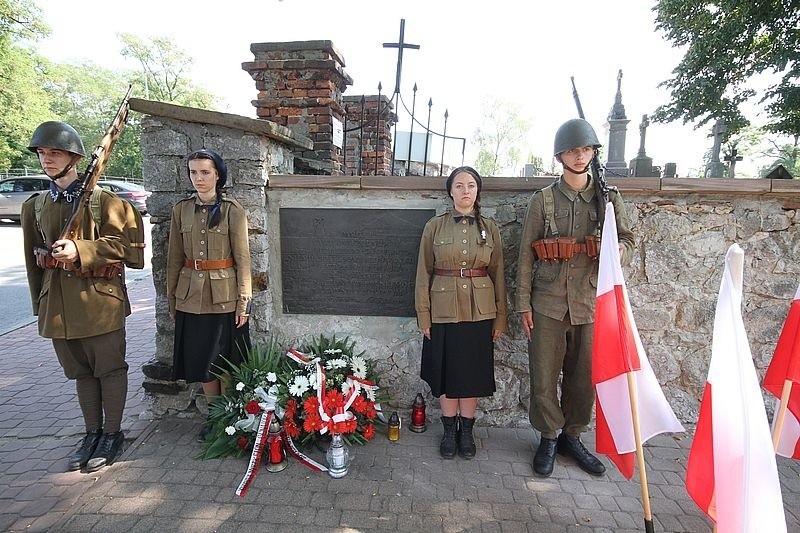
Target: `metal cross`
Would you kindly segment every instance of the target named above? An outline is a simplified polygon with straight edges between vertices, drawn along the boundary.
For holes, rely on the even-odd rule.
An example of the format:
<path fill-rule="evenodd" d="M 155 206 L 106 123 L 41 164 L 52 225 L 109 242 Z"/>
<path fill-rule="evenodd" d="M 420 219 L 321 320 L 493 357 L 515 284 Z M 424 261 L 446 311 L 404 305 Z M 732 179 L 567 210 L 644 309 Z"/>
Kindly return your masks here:
<path fill-rule="evenodd" d="M 396 83 L 394 91 L 394 95 L 400 93 L 400 86 L 402 66 L 403 56 L 403 51 L 405 48 L 412 49 L 420 49 L 420 45 L 404 43 L 404 33 L 405 19 L 401 19 L 400 24 L 400 33 L 398 43 L 383 43 L 383 48 L 398 48 L 398 52 L 396 76 Z"/>

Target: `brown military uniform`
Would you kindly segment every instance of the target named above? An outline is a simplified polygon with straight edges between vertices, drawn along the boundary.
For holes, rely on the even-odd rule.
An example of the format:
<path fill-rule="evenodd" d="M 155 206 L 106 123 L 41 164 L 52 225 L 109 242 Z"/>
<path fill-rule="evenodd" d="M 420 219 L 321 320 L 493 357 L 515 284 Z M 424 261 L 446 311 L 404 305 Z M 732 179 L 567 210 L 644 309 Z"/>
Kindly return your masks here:
<path fill-rule="evenodd" d="M 493 330 L 505 331 L 507 326 L 507 311 L 502 248 L 499 230 L 496 224 L 490 219 L 482 216 L 481 220 L 486 236 L 486 242 L 482 245 L 477 224 L 470 224 L 465 220 L 457 224 L 453 221 L 453 213 L 448 212 L 431 219 L 425 226 L 421 240 L 416 279 L 415 300 L 419 328 L 428 328 L 434 323 L 472 322 L 493 319 Z M 434 267 L 443 269 L 486 268 L 488 276 L 467 278 L 434 275 Z"/>
<path fill-rule="evenodd" d="M 213 228 L 208 228 L 209 209 L 213 206 L 202 204 L 195 195 L 178 203 L 173 209 L 169 239 L 169 247 L 167 273 L 167 293 L 170 311 L 173 315 L 176 310 L 193 314 L 235 313 L 239 316 L 248 314 L 248 305 L 252 297 L 250 261 L 246 213 L 243 207 L 235 200 L 228 198 L 222 199 L 220 224 Z M 233 258 L 234 266 L 212 270 L 196 270 L 185 267 L 185 260 L 221 260 Z"/>
<path fill-rule="evenodd" d="M 101 194 L 100 209 L 100 228 L 96 227 L 90 209 L 85 209 L 81 237 L 73 240 L 78 251 L 77 270 L 43 269 L 37 265 L 34 249 L 48 247 L 57 240 L 74 207 L 61 193 L 54 202 L 47 192 L 37 223 L 35 203 L 38 197 L 30 198 L 21 207 L 21 217 L 27 274 L 34 314 L 38 316 L 39 335 L 51 338 L 59 361 L 67 378 L 76 380 L 76 387 L 87 432 L 104 431 L 111 434 L 119 431 L 127 389 L 125 318 L 131 312 L 124 281 L 124 266 L 110 279 L 92 276 L 92 272 L 108 265 L 121 262 L 130 243 L 123 230 L 126 223 L 124 201 L 108 191 L 96 190 L 91 194 Z"/>
<path fill-rule="evenodd" d="M 554 228 L 545 230 L 549 225 L 545 212 L 543 193 L 537 190 L 529 202 L 520 245 L 515 308 L 518 312 L 533 311 L 534 324 L 529 345 L 529 366 L 531 385 L 530 422 L 547 438 L 555 438 L 557 430 L 562 429 L 570 436 L 578 436 L 589 423 L 594 396 L 591 380 L 591 355 L 598 269 L 598 261 L 581 252 L 568 261 L 536 261 L 532 245 L 535 240 L 554 236 Z M 551 188 L 553 193 L 555 230 L 561 237 L 575 237 L 578 244 L 584 243 L 587 235 L 597 235 L 599 226 L 595 188 L 591 179 L 582 191 L 576 191 L 566 184 L 562 176 Z M 616 190 L 611 190 L 609 197 L 615 208 L 619 242 L 623 245 L 623 259 L 629 258 L 635 244 L 621 196 Z M 558 397 L 558 380 L 563 372 L 561 402 Z"/>

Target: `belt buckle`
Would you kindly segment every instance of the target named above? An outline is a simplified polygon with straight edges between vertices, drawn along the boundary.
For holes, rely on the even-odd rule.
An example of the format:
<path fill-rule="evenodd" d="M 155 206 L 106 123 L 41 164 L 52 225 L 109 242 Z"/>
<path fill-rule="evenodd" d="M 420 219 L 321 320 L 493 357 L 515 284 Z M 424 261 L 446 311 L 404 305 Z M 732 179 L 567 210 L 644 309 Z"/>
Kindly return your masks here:
<path fill-rule="evenodd" d="M 464 272 L 465 268 L 460 268 L 460 277 L 463 278 L 464 278 Z"/>
<path fill-rule="evenodd" d="M 199 264 L 203 261 L 202 260 L 198 260 L 197 259 L 193 260 L 193 269 L 196 270 L 201 270 L 201 265 Z"/>

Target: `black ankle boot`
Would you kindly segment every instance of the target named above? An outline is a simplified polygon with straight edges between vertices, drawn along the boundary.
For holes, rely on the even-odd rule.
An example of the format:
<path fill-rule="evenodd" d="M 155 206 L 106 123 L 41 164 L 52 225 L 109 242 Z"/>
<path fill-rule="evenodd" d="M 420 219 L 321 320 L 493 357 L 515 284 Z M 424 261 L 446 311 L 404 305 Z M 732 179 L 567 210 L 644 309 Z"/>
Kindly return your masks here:
<path fill-rule="evenodd" d="M 68 462 L 68 471 L 74 471 L 84 468 L 94 452 L 100 439 L 102 432 L 98 431 L 87 433 L 76 450 L 70 455 Z"/>
<path fill-rule="evenodd" d="M 122 431 L 111 433 L 103 433 L 101 439 L 86 466 L 87 472 L 93 472 L 107 466 L 112 465 L 122 450 L 122 445 L 124 441 L 124 435 Z"/>
<path fill-rule="evenodd" d="M 446 459 L 451 459 L 455 457 L 456 451 L 456 437 L 458 421 L 458 416 L 441 416 L 444 431 L 440 445 L 440 455 Z"/>
<path fill-rule="evenodd" d="M 470 459 L 474 457 L 476 453 L 476 447 L 473 435 L 473 427 L 475 419 L 471 418 L 459 417 L 459 427 L 457 432 L 458 452 L 461 457 L 465 459 Z"/>

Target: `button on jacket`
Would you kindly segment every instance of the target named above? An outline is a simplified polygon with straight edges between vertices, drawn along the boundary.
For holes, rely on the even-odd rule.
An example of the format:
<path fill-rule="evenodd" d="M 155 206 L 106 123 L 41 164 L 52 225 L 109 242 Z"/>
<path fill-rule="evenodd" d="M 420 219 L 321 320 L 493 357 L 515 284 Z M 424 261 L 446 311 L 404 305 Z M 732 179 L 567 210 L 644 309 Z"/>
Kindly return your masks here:
<path fill-rule="evenodd" d="M 482 243 L 477 223 L 471 223 L 465 218 L 459 222 L 455 221 L 453 212 L 448 212 L 430 219 L 424 228 L 420 246 L 415 287 L 415 303 L 419 328 L 428 328 L 434 323 L 446 323 L 467 322 L 494 319 L 493 330 L 505 331 L 507 323 L 507 312 L 502 245 L 498 227 L 491 219 L 480 217 L 486 236 L 486 242 Z M 476 277 L 462 277 L 434 275 L 434 268 L 454 270 L 479 268 L 487 268 L 488 276 Z"/>
<path fill-rule="evenodd" d="M 194 196 L 181 201 L 173 208 L 170 229 L 167 275 L 167 291 L 170 313 L 174 314 L 176 309 L 187 313 L 198 314 L 235 312 L 237 316 L 249 314 L 247 308 L 252 296 L 250 263 L 246 214 L 244 209 L 235 199 L 223 198 L 220 206 L 221 214 L 219 224 L 213 228 L 208 227 L 210 211 L 213 205 L 203 204 Z M 224 260 L 232 257 L 235 263 L 233 267 L 210 270 L 195 270 L 185 266 L 185 260 Z"/>
<path fill-rule="evenodd" d="M 536 261 L 532 246 L 533 241 L 554 236 L 552 229 L 545 236 L 546 218 L 542 191 L 536 191 L 529 201 L 520 244 L 517 279 L 516 310 L 522 312 L 533 310 L 556 320 L 562 320 L 568 311 L 572 325 L 587 324 L 594 321 L 597 280 L 599 262 L 584 253 L 575 254 L 569 261 Z M 584 190 L 576 191 L 566 184 L 562 176 L 557 182 L 551 185 L 554 202 L 554 218 L 559 236 L 576 238 L 577 243 L 584 243 L 587 235 L 598 235 L 597 199 L 592 177 Z M 608 195 L 615 208 L 619 242 L 624 246 L 622 260 L 629 260 L 635 244 L 621 195 L 613 188 Z"/>
<path fill-rule="evenodd" d="M 71 216 L 73 205 L 61 196 L 54 202 L 49 196 L 45 198 L 40 217 L 41 227 L 37 224 L 35 210 L 36 195 L 22 204 L 21 215 L 26 266 L 34 315 L 38 316 L 39 335 L 46 338 L 70 340 L 96 336 L 124 328 L 125 316 L 131 313 L 122 274 L 111 279 L 99 278 L 79 278 L 75 272 L 60 269 L 43 269 L 37 266 L 33 251 L 35 247 L 49 247 L 60 235 L 67 219 Z M 86 208 L 84 212 L 81 238 L 73 239 L 78 252 L 80 271 L 87 272 L 124 259 L 124 252 L 130 243 L 123 230 L 126 220 L 123 201 L 112 193 L 98 189 L 92 194 L 101 194 L 101 224 L 99 237 L 95 238 L 95 225 L 90 209 Z"/>

